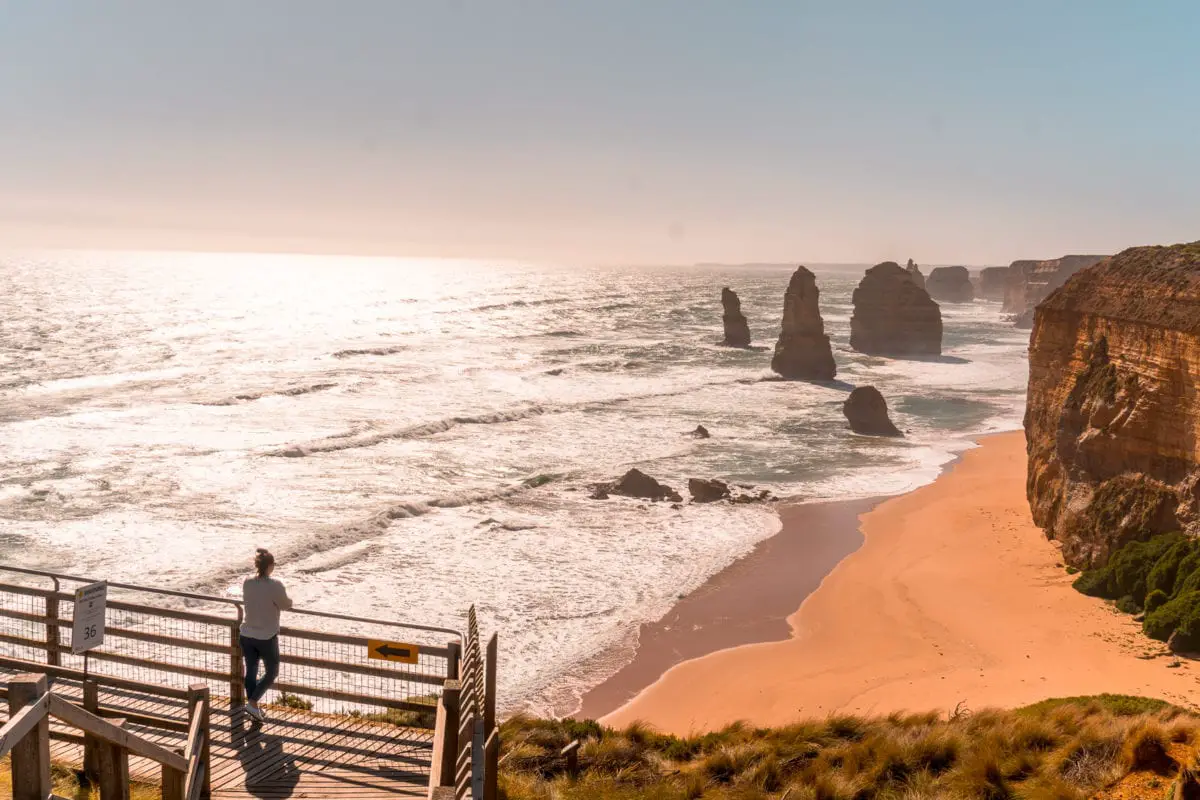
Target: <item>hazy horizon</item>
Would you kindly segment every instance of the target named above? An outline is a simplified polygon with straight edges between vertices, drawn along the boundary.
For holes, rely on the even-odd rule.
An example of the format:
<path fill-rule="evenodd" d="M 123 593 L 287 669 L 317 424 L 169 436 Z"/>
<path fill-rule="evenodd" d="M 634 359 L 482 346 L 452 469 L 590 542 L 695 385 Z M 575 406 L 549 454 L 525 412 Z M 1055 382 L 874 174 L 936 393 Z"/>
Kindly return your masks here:
<path fill-rule="evenodd" d="M 1118 2 L 1010 3 L 998 8 L 952 2 L 806 4 L 686 2 L 518 5 L 363 1 L 348 6 L 301 0 L 183 6 L 86 0 L 68 5 L 0 0 L 0 249 L 29 248 L 335 253 L 597 264 L 795 263 L 866 264 L 889 260 L 980 266 L 1200 238 L 1200 154 L 1193 145 L 1200 109 L 1185 100 L 1200 91 L 1200 57 L 1191 40 L 1200 8 L 1174 1 L 1146 8 Z"/>

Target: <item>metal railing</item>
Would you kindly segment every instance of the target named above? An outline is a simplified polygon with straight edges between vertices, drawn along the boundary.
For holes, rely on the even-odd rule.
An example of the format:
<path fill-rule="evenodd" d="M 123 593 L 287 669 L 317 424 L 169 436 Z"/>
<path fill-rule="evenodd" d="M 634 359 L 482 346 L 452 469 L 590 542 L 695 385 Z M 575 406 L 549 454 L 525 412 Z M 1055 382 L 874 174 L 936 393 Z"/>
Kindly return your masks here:
<path fill-rule="evenodd" d="M 75 589 L 95 581 L 91 578 L 0 565 L 0 667 L 30 672 L 43 665 L 66 677 L 82 678 L 85 673 L 130 690 L 148 686 L 184 688 L 197 678 L 210 682 L 214 695 L 226 697 L 233 706 L 244 702 L 243 664 L 238 635 L 243 615 L 240 600 L 110 581 L 103 646 L 83 656 L 73 654 L 71 644 Z M 463 634 L 447 628 L 300 609 L 290 612 L 287 621 L 303 620 L 305 628 L 289 624 L 280 630 L 281 674 L 275 688 L 281 695 L 275 700 L 324 713 L 364 716 L 407 726 L 433 728 L 437 705 L 446 680 L 457 678 L 463 646 Z M 411 664 L 370 657 L 371 641 L 401 642 L 417 656 Z"/>

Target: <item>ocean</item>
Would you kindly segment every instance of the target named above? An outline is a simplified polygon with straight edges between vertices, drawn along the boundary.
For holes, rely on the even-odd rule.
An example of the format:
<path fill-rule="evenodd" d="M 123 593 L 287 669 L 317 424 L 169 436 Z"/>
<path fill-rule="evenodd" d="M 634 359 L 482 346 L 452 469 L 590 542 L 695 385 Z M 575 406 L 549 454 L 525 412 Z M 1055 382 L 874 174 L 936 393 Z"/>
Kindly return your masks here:
<path fill-rule="evenodd" d="M 1018 428 L 1024 404 L 1028 334 L 1007 324 L 997 303 L 943 304 L 944 357 L 917 361 L 868 357 L 848 349 L 851 293 L 866 266 L 813 268 L 841 382 L 831 386 L 773 380 L 769 364 L 792 266 L 591 268 L 506 263 L 319 256 L 105 252 L 0 255 L 0 562 L 207 593 L 236 592 L 257 546 L 269 547 L 297 604 L 323 610 L 461 628 L 467 605 L 477 604 L 483 629 L 501 633 L 501 710 L 570 713 L 584 690 L 616 671 L 630 655 L 638 627 L 780 529 L 773 505 L 685 505 L 589 499 L 589 486 L 636 467 L 683 491 L 689 477 L 718 477 L 805 502 L 899 493 L 929 482 L 979 434 Z M 905 439 L 883 440 L 852 435 L 840 407 L 851 385 L 879 387 Z M 737 290 L 758 350 L 719 348 L 723 286 Z M 713 433 L 706 441 L 687 435 L 701 423 Z"/>

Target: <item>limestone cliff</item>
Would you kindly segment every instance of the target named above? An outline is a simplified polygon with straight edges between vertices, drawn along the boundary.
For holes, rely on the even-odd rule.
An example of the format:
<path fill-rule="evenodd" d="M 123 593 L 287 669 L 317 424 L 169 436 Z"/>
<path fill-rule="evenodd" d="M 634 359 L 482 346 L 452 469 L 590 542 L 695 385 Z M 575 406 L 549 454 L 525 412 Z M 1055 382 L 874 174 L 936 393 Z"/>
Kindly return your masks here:
<path fill-rule="evenodd" d="M 1030 369 L 1025 426 L 1029 454 L 1027 492 L 1035 522 L 1062 543 L 1066 560 L 1076 566 L 1102 565 L 1112 551 L 1131 539 L 1177 529 L 1200 535 L 1200 241 L 1189 245 L 1131 248 L 1073 276 L 1037 308 L 1030 342 Z"/>
<path fill-rule="evenodd" d="M 1011 270 L 1011 267 L 987 267 L 982 269 L 979 278 L 979 289 L 978 296 L 985 300 L 998 301 L 1003 301 L 1006 294 L 1008 277 Z"/>
<path fill-rule="evenodd" d="M 1098 255 L 1068 255 L 1060 258 L 1042 261 L 1030 260 L 1015 261 L 1010 265 L 1004 298 L 1003 311 L 1014 315 L 1014 321 L 1018 327 L 1031 327 L 1035 308 L 1053 291 L 1064 284 L 1075 272 L 1094 265 L 1106 257 Z"/>
<path fill-rule="evenodd" d="M 916 356 L 941 355 L 942 325 L 940 309 L 925 290 L 916 284 L 908 272 L 894 262 L 884 262 L 869 269 L 853 294 L 854 311 L 851 320 L 850 347 L 862 353 L 890 356 Z"/>
<path fill-rule="evenodd" d="M 801 265 L 793 274 L 785 294 L 781 333 L 775 348 L 771 364 L 772 370 L 790 380 L 832 380 L 837 373 L 829 338 L 825 333 L 819 309 L 819 293 L 813 273 Z"/>

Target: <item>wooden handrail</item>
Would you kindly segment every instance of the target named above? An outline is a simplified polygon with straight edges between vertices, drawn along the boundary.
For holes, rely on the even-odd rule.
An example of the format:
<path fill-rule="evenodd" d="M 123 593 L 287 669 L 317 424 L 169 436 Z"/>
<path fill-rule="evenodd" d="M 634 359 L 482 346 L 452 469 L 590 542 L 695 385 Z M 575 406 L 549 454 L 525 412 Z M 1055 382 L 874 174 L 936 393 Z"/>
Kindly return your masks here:
<path fill-rule="evenodd" d="M 100 684 L 133 691 L 180 700 L 187 699 L 187 690 L 119 678 L 92 672 L 87 678 Z M 4 656 L 0 656 L 0 666 L 35 674 L 44 674 L 56 678 L 83 681 L 86 676 L 82 670 L 63 667 L 54 667 L 39 663 Z"/>
<path fill-rule="evenodd" d="M 186 783 L 186 787 L 185 791 L 187 800 L 197 800 L 201 797 L 207 773 L 207 767 L 202 761 L 194 772 L 189 771 Z"/>
<path fill-rule="evenodd" d="M 8 755 L 12 748 L 32 730 L 46 715 L 49 707 L 50 694 L 45 694 L 34 703 L 26 706 L 6 723 L 0 730 L 0 758 Z"/>
<path fill-rule="evenodd" d="M 88 770 L 89 750 L 95 759 L 89 777 L 98 777 L 101 797 L 116 800 L 129 797 L 129 757 L 133 755 L 156 761 L 163 769 L 163 800 L 199 800 L 208 793 L 209 755 L 209 698 L 207 686 L 193 684 L 188 691 L 190 721 L 187 753 L 169 750 L 126 729 L 124 719 L 108 721 L 52 692 L 46 674 L 29 673 L 15 676 L 8 681 L 9 721 L 0 728 L 0 757 L 11 754 L 13 800 L 47 800 L 52 796 L 49 737 L 51 717 L 84 733 L 85 771 Z M 88 681 L 85 685 L 85 702 L 96 708 L 96 684 Z"/>
<path fill-rule="evenodd" d="M 158 763 L 180 771 L 187 771 L 187 760 L 177 754 L 90 713 L 51 693 L 49 697 L 49 714 L 54 717 L 98 738 L 128 751 L 132 754 L 148 758 Z"/>

